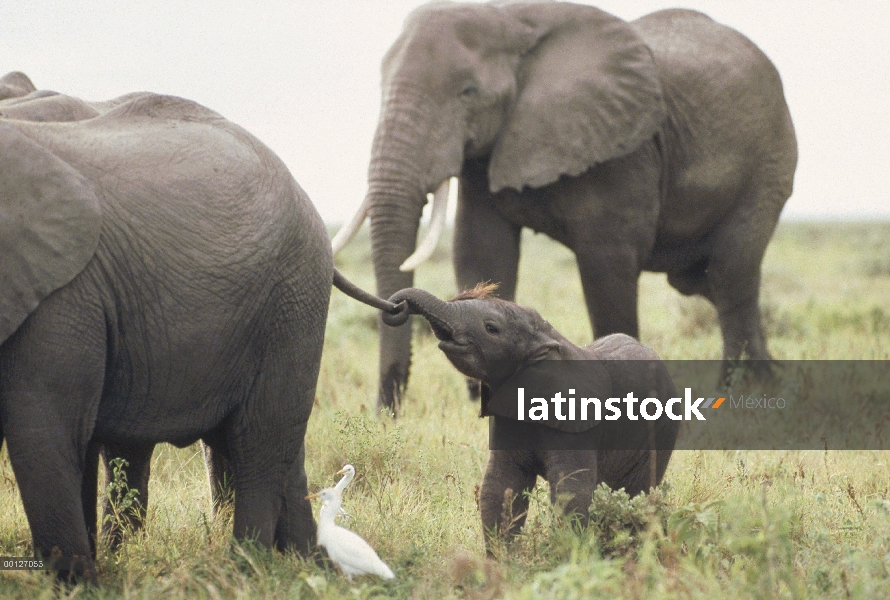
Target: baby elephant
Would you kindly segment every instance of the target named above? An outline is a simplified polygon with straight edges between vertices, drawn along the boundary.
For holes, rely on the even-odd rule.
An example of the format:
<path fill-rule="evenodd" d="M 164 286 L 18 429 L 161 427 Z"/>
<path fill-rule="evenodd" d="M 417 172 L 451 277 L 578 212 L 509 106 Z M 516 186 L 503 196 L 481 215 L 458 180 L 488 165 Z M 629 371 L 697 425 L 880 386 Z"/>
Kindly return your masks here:
<path fill-rule="evenodd" d="M 466 376 L 481 380 L 482 404 L 481 416 L 492 416 L 491 451 L 480 495 L 481 519 L 486 532 L 510 541 L 524 523 L 529 502 L 527 493 L 533 489 L 539 474 L 550 483 L 552 503 L 565 501 L 564 510 L 586 525 L 593 492 L 602 481 L 614 489 L 624 488 L 631 497 L 661 482 L 676 440 L 680 422 L 675 412 L 648 410 L 645 418 L 618 417 L 601 409 L 602 420 L 593 420 L 593 404 L 584 406 L 583 414 L 591 413 L 587 422 L 568 419 L 583 412 L 581 407 L 569 402 L 552 403 L 555 417 L 535 423 L 529 436 L 515 429 L 531 425 L 532 411 L 520 422 L 515 383 L 533 371 L 540 373 L 564 373 L 569 381 L 551 377 L 552 384 L 566 383 L 561 394 L 576 392 L 565 389 L 575 381 L 593 391 L 587 395 L 603 400 L 621 398 L 618 408 L 623 409 L 628 393 L 638 400 L 653 397 L 664 401 L 677 395 L 664 365 L 653 351 L 625 334 L 606 336 L 583 348 L 569 342 L 534 310 L 492 297 L 493 285 L 481 285 L 445 302 L 418 288 L 402 289 L 389 299 L 395 303 L 406 302 L 411 312 L 428 319 L 443 351 L 455 367 Z M 384 321 L 396 325 L 397 319 L 384 315 Z M 532 396 L 526 395 L 524 405 L 527 409 Z M 491 553 L 491 537 L 486 537 L 486 545 Z M 503 391 L 508 390 L 509 402 L 505 402 Z M 525 381 L 542 381 L 538 375 Z M 570 364 L 551 361 L 583 361 Z"/>

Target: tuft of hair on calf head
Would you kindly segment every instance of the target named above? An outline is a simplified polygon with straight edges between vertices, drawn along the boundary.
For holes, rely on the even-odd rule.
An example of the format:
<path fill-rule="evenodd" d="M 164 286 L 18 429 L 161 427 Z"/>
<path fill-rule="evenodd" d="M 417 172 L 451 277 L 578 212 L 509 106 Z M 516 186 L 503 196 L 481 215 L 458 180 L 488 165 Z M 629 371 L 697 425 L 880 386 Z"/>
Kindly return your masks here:
<path fill-rule="evenodd" d="M 498 287 L 497 283 L 488 281 L 478 283 L 475 287 L 463 291 L 449 301 L 454 301 L 476 299 L 481 299 L 495 297 L 494 294 Z"/>

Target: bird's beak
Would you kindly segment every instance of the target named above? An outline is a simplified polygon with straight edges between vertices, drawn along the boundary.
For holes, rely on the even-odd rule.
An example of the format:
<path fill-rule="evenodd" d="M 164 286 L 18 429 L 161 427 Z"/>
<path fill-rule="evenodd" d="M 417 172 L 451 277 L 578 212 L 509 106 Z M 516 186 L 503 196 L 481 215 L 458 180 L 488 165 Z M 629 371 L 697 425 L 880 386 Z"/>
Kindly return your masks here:
<path fill-rule="evenodd" d="M 343 475 L 347 472 L 345 468 L 337 472 L 335 475 Z"/>
<path fill-rule="evenodd" d="M 314 499 L 319 497 L 319 494 L 315 493 L 313 493 L 306 496 L 305 497 L 306 500 Z"/>

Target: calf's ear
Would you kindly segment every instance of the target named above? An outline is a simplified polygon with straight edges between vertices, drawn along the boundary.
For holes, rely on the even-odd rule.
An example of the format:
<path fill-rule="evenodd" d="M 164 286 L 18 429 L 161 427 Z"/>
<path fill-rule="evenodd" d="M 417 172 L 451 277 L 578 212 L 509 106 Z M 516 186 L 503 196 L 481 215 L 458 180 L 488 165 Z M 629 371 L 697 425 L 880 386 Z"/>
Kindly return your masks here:
<path fill-rule="evenodd" d="M 548 338 L 543 338 L 533 349 L 530 356 L 530 363 L 534 363 L 547 360 L 560 360 L 559 350 L 560 344 L 555 340 Z"/>

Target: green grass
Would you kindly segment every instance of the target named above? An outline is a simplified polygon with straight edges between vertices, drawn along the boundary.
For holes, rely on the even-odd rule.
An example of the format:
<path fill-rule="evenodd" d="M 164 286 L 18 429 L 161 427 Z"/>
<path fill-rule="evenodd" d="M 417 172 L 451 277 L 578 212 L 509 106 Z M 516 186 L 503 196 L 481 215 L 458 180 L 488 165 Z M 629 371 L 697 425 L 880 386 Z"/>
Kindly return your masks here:
<path fill-rule="evenodd" d="M 448 364 L 425 325 L 418 321 L 410 387 L 398 421 L 376 419 L 376 329 L 374 312 L 334 290 L 317 398 L 307 437 L 307 469 L 312 490 L 334 483 L 334 473 L 347 461 L 355 465 L 359 476 L 344 496 L 349 527 L 364 536 L 398 575 L 391 583 L 359 578 L 351 587 L 339 573 L 284 555 L 232 544 L 230 515 L 210 516 L 206 478 L 198 448 L 160 447 L 153 459 L 150 508 L 145 533 L 130 536 L 117 556 L 102 552 L 98 563 L 100 587 L 56 590 L 44 573 L 0 571 L 0 597 L 49 598 L 57 594 L 94 598 L 368 597 L 431 598 L 869 598 L 890 597 L 890 452 L 759 452 L 687 451 L 675 453 L 662 488 L 650 501 L 633 500 L 601 490 L 595 499 L 597 523 L 580 536 L 552 513 L 543 484 L 534 493 L 529 520 L 519 540 L 496 561 L 486 560 L 475 495 L 487 458 L 487 428 L 466 396 L 464 379 Z M 765 259 L 762 296 L 771 352 L 782 359 L 890 359 L 890 224 L 786 223 L 781 225 Z M 704 300 L 680 297 L 662 275 L 645 274 L 640 281 L 641 338 L 664 358 L 719 358 L 722 346 L 713 308 Z M 517 301 L 535 308 L 575 343 L 589 343 L 591 335 L 573 255 L 544 236 L 525 236 Z M 31 539 L 5 450 L 0 457 L 0 555 L 29 555 Z M 446 242 L 417 275 L 415 284 L 445 298 L 455 292 Z M 356 240 L 338 259 L 338 265 L 356 283 L 373 290 L 367 235 Z"/>

